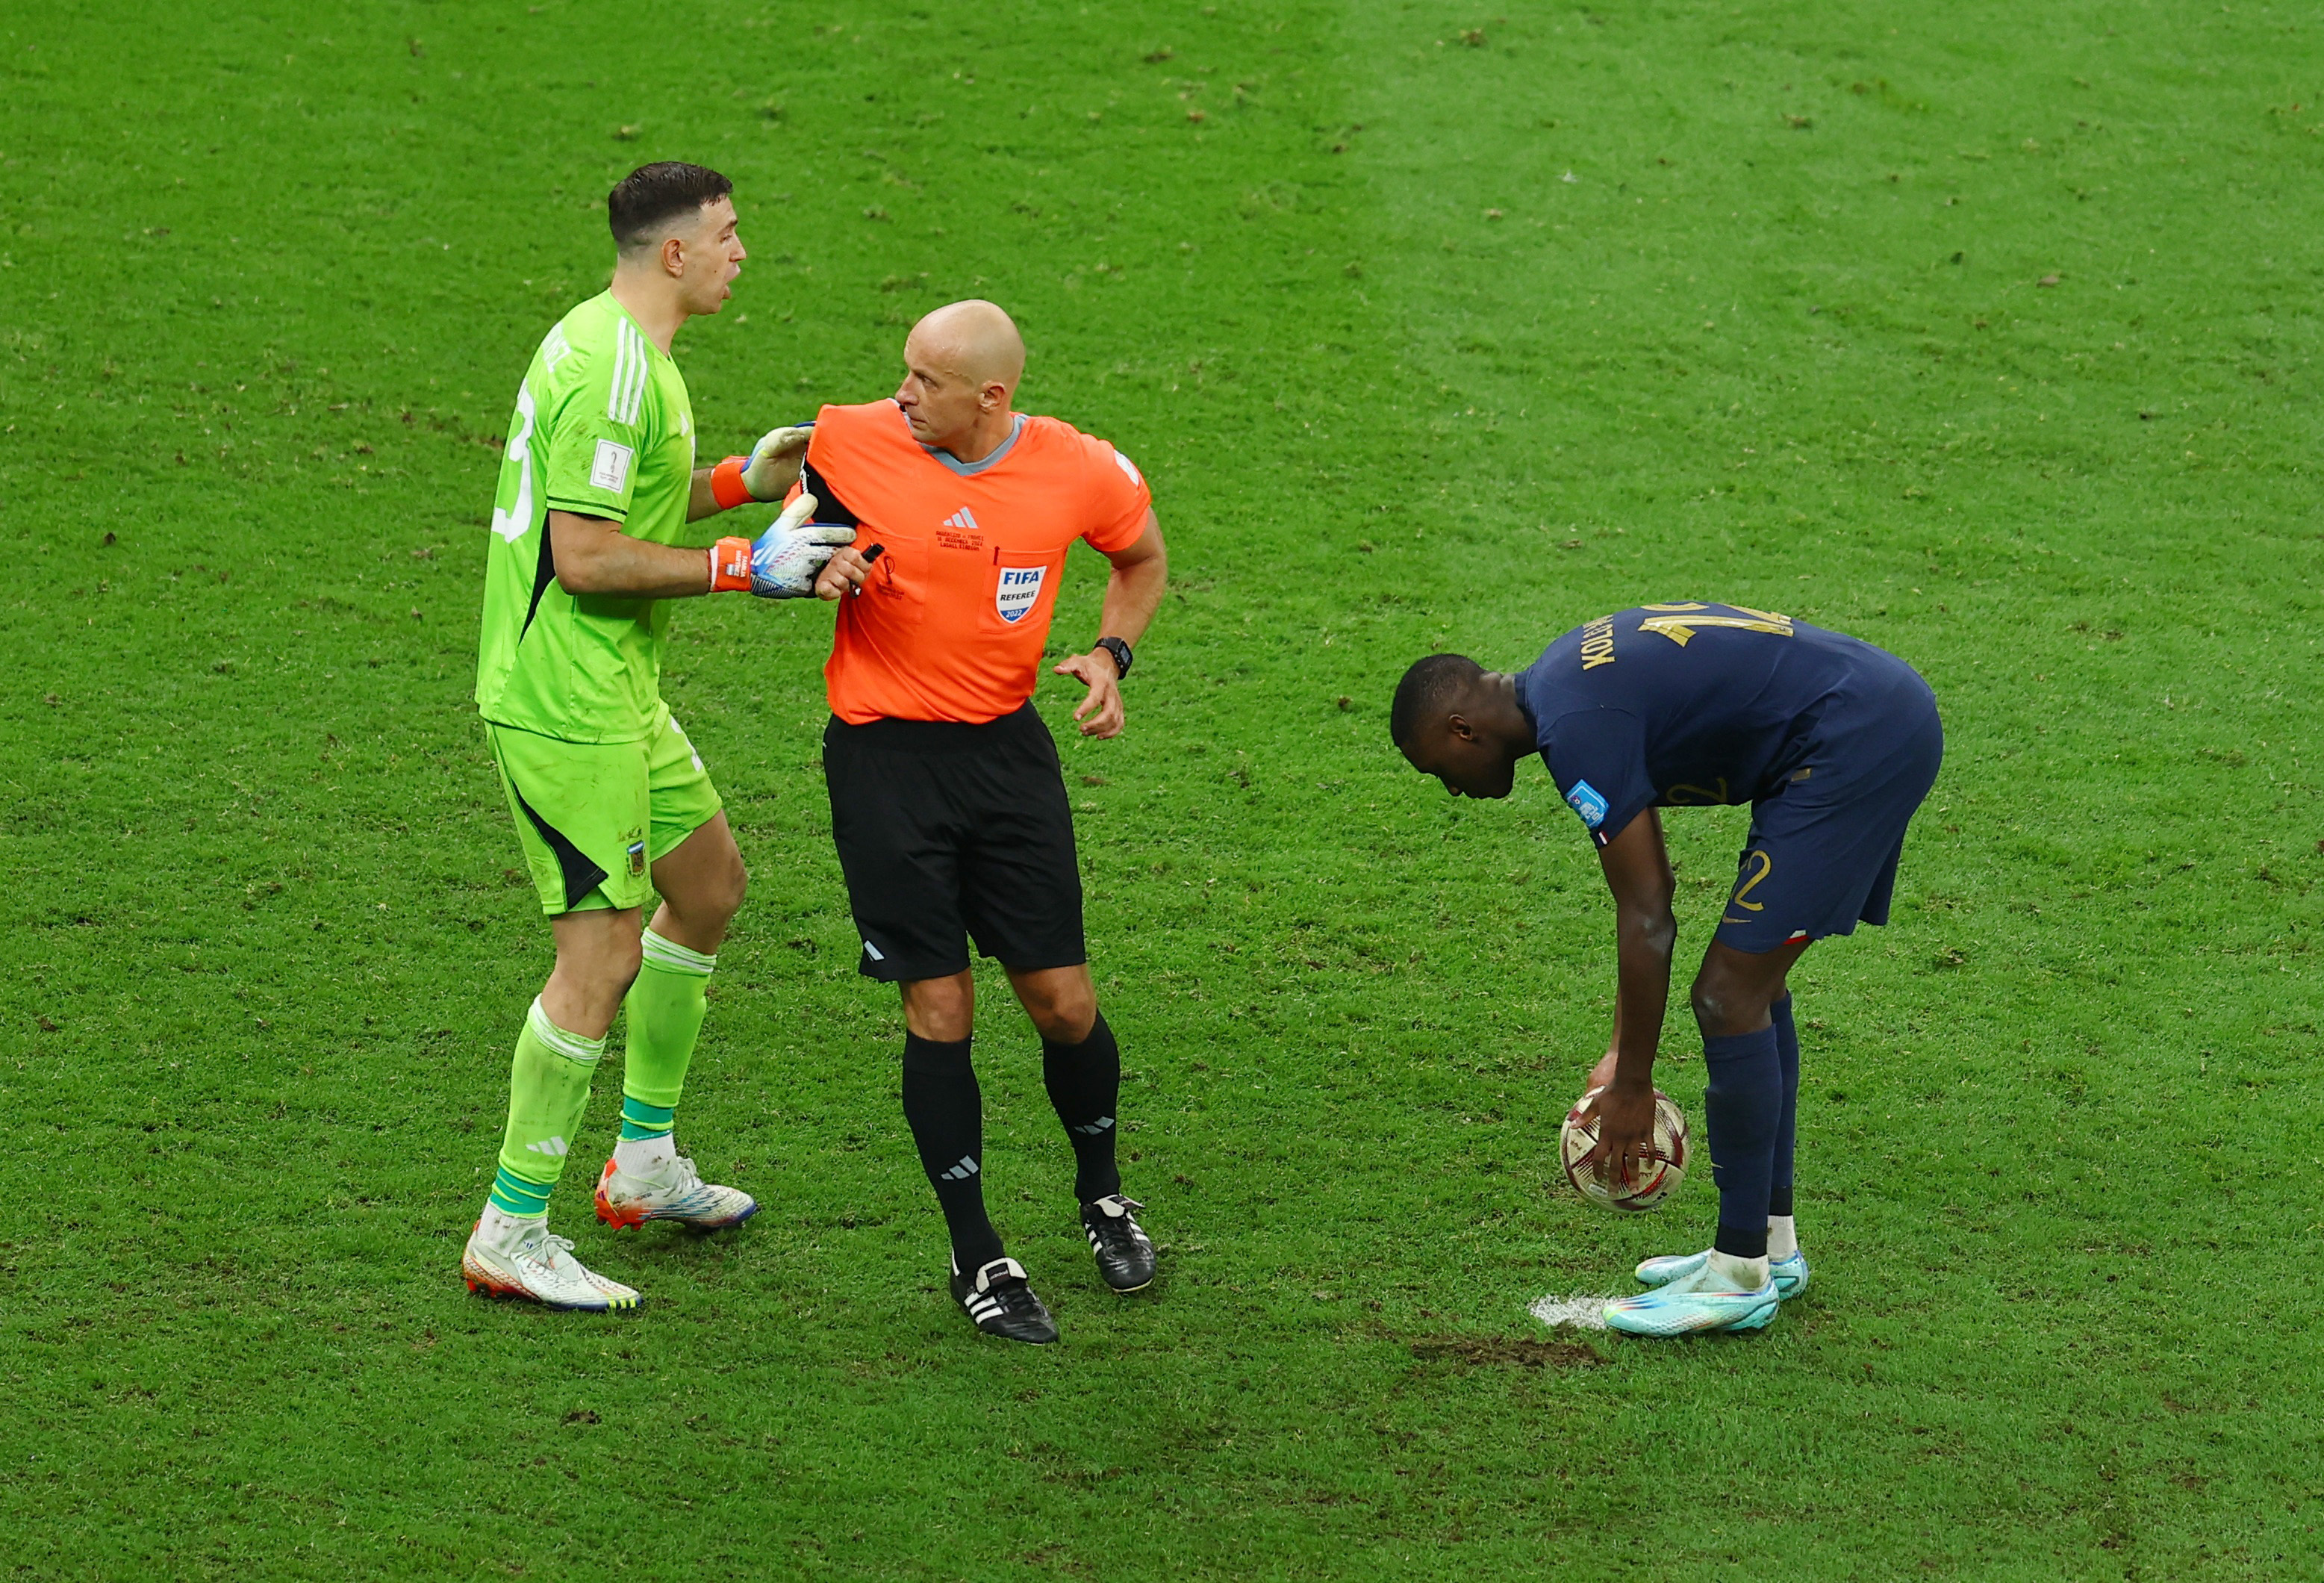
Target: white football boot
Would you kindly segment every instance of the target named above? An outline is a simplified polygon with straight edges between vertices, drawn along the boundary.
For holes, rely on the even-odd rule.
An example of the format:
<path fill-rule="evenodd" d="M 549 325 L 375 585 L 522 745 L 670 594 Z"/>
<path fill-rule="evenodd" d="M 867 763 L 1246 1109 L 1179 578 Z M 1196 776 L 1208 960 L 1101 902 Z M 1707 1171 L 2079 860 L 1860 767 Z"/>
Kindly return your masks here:
<path fill-rule="evenodd" d="M 472 1232 L 462 1256 L 462 1273 L 470 1290 L 494 1298 L 530 1301 L 556 1310 L 605 1312 L 635 1310 L 643 1301 L 637 1291 L 591 1272 L 572 1255 L 572 1240 L 548 1233 L 545 1217 L 519 1218 L 488 1208 Z"/>
<path fill-rule="evenodd" d="M 737 1189 L 701 1181 L 691 1159 L 671 1154 L 660 1171 L 650 1176 L 632 1175 L 621 1170 L 618 1158 L 607 1160 L 594 1196 L 597 1216 L 604 1223 L 617 1229 L 638 1226 L 650 1221 L 669 1221 L 700 1230 L 715 1230 L 737 1226 L 757 1212 L 759 1207 L 752 1197 Z"/>

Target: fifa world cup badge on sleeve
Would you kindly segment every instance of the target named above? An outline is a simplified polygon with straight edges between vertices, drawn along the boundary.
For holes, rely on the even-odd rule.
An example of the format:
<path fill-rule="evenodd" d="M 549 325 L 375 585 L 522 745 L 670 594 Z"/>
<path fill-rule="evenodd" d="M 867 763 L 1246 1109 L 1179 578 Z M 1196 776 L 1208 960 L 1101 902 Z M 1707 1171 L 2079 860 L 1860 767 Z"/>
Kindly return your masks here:
<path fill-rule="evenodd" d="M 1577 813 L 1586 827 L 1594 831 L 1603 823 L 1609 810 L 1608 800 L 1585 780 L 1578 780 L 1566 794 L 1565 799 Z"/>
<path fill-rule="evenodd" d="M 598 489 L 618 493 L 626 482 L 634 454 L 632 449 L 609 440 L 599 440 L 595 447 L 590 476 L 590 484 Z"/>
<path fill-rule="evenodd" d="M 1001 567 L 995 594 L 996 610 L 1005 623 L 1015 624 L 1032 609 L 1038 597 L 1047 569 L 1046 566 L 1015 568 Z"/>

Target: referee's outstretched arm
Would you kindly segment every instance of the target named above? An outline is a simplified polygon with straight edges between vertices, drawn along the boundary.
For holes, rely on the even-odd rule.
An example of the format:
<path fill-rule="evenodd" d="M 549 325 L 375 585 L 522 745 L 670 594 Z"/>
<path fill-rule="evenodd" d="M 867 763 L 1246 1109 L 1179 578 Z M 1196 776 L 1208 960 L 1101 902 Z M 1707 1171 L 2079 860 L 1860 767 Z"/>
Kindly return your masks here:
<path fill-rule="evenodd" d="M 1081 734 L 1086 737 L 1110 738 L 1120 733 L 1126 719 L 1119 685 L 1122 672 L 1114 655 L 1102 645 L 1110 637 L 1133 648 L 1150 624 L 1167 587 L 1167 549 L 1156 516 L 1149 507 L 1139 539 L 1122 551 L 1107 552 L 1111 568 L 1102 610 L 1099 640 L 1089 652 L 1067 658 L 1054 667 L 1054 673 L 1076 677 L 1087 686 L 1088 693 L 1073 713 Z"/>

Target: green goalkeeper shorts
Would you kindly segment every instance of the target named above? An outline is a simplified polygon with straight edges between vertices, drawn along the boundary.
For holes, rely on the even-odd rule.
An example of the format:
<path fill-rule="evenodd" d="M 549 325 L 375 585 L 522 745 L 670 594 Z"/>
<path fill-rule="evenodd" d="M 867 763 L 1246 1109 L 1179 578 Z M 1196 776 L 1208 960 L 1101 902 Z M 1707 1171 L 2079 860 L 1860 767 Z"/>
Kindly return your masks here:
<path fill-rule="evenodd" d="M 721 811 L 722 801 L 697 753 L 664 704 L 658 711 L 652 733 L 642 740 L 604 744 L 573 743 L 487 721 L 487 735 L 543 911 L 548 915 L 595 908 L 642 907 L 651 889 L 650 867 Z"/>

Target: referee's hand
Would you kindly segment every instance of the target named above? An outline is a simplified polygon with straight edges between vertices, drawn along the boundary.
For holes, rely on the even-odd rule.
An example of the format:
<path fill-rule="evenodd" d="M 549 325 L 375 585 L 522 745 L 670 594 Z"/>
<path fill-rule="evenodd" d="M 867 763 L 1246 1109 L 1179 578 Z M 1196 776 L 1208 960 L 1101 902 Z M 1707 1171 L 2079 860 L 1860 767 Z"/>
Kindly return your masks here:
<path fill-rule="evenodd" d="M 862 552 L 852 548 L 841 548 L 827 562 L 815 586 L 814 592 L 817 597 L 827 602 L 838 600 L 846 596 L 860 593 L 870 574 L 871 562 Z"/>
<path fill-rule="evenodd" d="M 1068 658 L 1053 668 L 1056 674 L 1076 677 L 1085 684 L 1089 691 L 1073 714 L 1082 736 L 1108 738 L 1120 735 L 1126 719 L 1119 685 L 1119 668 L 1111 653 L 1102 649 Z"/>

